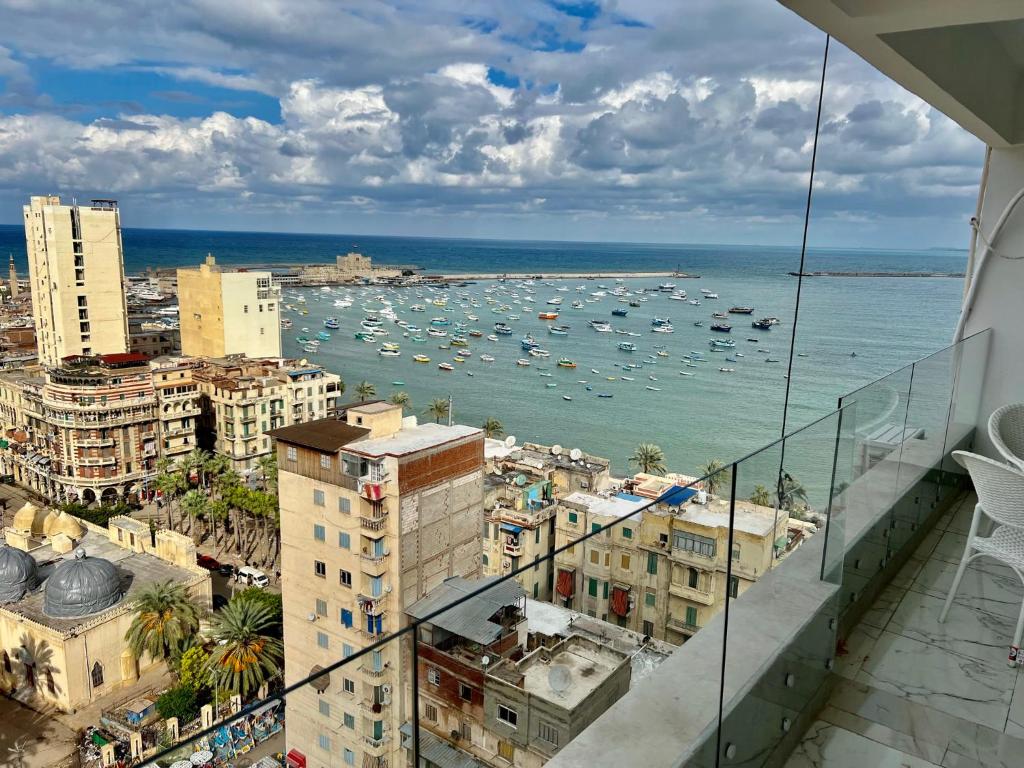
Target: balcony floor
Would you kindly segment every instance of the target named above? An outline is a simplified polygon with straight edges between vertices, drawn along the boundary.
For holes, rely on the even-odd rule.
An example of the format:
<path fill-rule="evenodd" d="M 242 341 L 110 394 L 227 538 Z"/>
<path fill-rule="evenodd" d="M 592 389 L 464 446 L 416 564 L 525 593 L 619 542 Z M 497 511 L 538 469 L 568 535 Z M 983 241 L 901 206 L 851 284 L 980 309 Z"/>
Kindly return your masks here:
<path fill-rule="evenodd" d="M 971 493 L 939 522 L 891 584 L 887 587 L 850 636 L 835 668 L 841 679 L 829 701 L 787 763 L 787 768 L 866 766 L 920 768 L 963 768 L 1024 766 L 1024 669 L 1007 667 L 1006 659 L 1024 591 L 1024 586 L 1011 570 L 990 560 L 978 560 L 967 570 L 945 625 L 937 621 L 963 551 L 976 499 Z"/>

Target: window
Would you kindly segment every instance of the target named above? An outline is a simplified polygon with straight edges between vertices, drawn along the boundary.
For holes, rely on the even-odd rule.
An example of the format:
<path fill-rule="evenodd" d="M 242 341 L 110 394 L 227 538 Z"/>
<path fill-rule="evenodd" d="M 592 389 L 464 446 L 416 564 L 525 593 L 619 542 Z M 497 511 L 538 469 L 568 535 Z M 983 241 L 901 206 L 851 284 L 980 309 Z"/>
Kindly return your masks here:
<path fill-rule="evenodd" d="M 471 702 L 473 697 L 473 690 L 470 686 L 460 682 L 459 687 L 459 692 L 460 698 L 466 701 Z"/>
<path fill-rule="evenodd" d="M 503 704 L 498 704 L 497 711 L 497 719 L 514 728 L 517 727 L 518 719 L 518 715 L 516 711 Z"/>
<path fill-rule="evenodd" d="M 371 652 L 372 668 L 374 672 L 381 672 L 384 668 L 382 653 L 380 650 L 375 650 Z"/>
<path fill-rule="evenodd" d="M 511 763 L 514 762 L 514 745 L 510 742 L 499 740 L 498 745 L 498 756 Z"/>
<path fill-rule="evenodd" d="M 597 597 L 598 591 L 598 580 L 594 578 L 588 578 L 588 594 L 592 597 Z"/>
<path fill-rule="evenodd" d="M 538 737 L 542 740 L 557 747 L 559 743 L 558 738 L 558 731 L 556 727 L 547 722 L 541 721 L 538 728 Z"/>
<path fill-rule="evenodd" d="M 642 628 L 643 634 L 649 637 L 653 636 L 654 630 L 654 626 L 652 621 L 644 620 L 642 624 Z"/>
<path fill-rule="evenodd" d="M 682 531 L 675 531 L 673 534 L 673 548 L 694 552 L 696 554 L 711 557 L 715 557 L 715 543 L 714 539 L 701 536 Z"/>
<path fill-rule="evenodd" d="M 627 539 L 631 539 L 633 535 L 633 530 L 625 526 L 622 530 L 622 534 L 623 538 Z"/>
<path fill-rule="evenodd" d="M 645 605 L 653 608 L 656 604 L 656 591 L 648 589 L 645 593 Z"/>
<path fill-rule="evenodd" d="M 320 648 L 327 649 L 329 648 L 329 638 L 327 634 L 323 632 L 317 632 L 317 643 Z"/>
<path fill-rule="evenodd" d="M 630 555 L 626 554 L 621 555 L 620 564 L 622 570 L 630 570 L 631 559 Z"/>
<path fill-rule="evenodd" d="M 319 709 L 319 713 L 324 716 L 329 717 L 330 715 L 330 703 L 322 699 L 318 703 Z"/>
<path fill-rule="evenodd" d="M 484 566 L 488 566 L 489 562 L 489 560 L 488 555 L 484 554 L 482 556 L 482 565 Z"/>
<path fill-rule="evenodd" d="M 318 489 L 313 491 L 313 503 L 318 506 L 324 506 L 325 502 L 324 491 Z"/>
<path fill-rule="evenodd" d="M 685 624 L 691 627 L 697 627 L 697 608 L 690 606 L 686 607 L 686 615 Z"/>
<path fill-rule="evenodd" d="M 539 544 L 540 542 L 541 534 L 541 530 L 539 527 L 535 529 L 535 544 Z"/>
<path fill-rule="evenodd" d="M 325 541 L 325 526 L 318 524 L 314 524 L 314 539 L 321 542 Z"/>
<path fill-rule="evenodd" d="M 322 616 L 327 616 L 327 605 L 326 600 L 321 599 L 317 598 L 315 602 L 315 611 L 317 615 Z"/>
<path fill-rule="evenodd" d="M 647 568 L 647 573 L 651 575 L 656 575 L 658 571 L 658 565 L 657 555 L 654 553 L 648 553 Z"/>
<path fill-rule="evenodd" d="M 351 729 L 355 730 L 355 718 L 352 714 L 348 713 L 344 713 L 343 718 L 343 723 L 345 727 Z"/>
<path fill-rule="evenodd" d="M 738 589 L 739 581 L 737 576 L 730 576 L 729 581 L 729 586 L 728 591 L 729 597 L 736 598 L 738 595 Z"/>
<path fill-rule="evenodd" d="M 321 454 L 320 459 L 320 464 L 321 468 L 326 469 L 331 469 L 331 459 L 330 455 Z"/>
<path fill-rule="evenodd" d="M 318 741 L 320 748 L 326 751 L 330 751 L 330 740 L 328 734 L 319 734 Z"/>
<path fill-rule="evenodd" d="M 424 707 L 424 715 L 426 719 L 432 722 L 437 722 L 437 717 L 438 715 L 436 706 L 432 704 L 426 703 Z"/>
<path fill-rule="evenodd" d="M 326 574 L 326 564 L 322 561 L 314 561 L 314 571 L 316 576 L 323 578 L 325 578 Z"/>
<path fill-rule="evenodd" d="M 571 524 L 578 524 L 578 513 L 574 512 L 568 512 L 568 522 Z"/>
<path fill-rule="evenodd" d="M 344 748 L 344 760 L 345 764 L 350 765 L 355 765 L 355 755 L 354 751 L 348 748 Z"/>
<path fill-rule="evenodd" d="M 338 502 L 339 512 L 343 514 L 350 514 L 351 510 L 351 506 L 350 501 L 347 497 L 339 496 Z"/>
<path fill-rule="evenodd" d="M 347 658 L 353 655 L 354 651 L 353 647 L 346 643 L 343 643 L 343 658 Z"/>
<path fill-rule="evenodd" d="M 343 586 L 351 588 L 352 586 L 352 574 L 347 571 L 343 569 L 339 571 L 340 583 Z"/>
<path fill-rule="evenodd" d="M 353 625 L 353 614 L 351 610 L 347 609 L 340 609 L 340 623 L 347 628 L 351 628 Z"/>
<path fill-rule="evenodd" d="M 248 305 L 243 305 L 243 309 L 244 313 L 248 313 L 249 310 Z"/>
<path fill-rule="evenodd" d="M 595 533 L 600 531 L 602 527 L 600 523 L 595 522 L 591 524 L 591 533 Z"/>
<path fill-rule="evenodd" d="M 468 722 L 464 722 L 460 724 L 461 737 L 466 741 L 471 743 L 472 739 L 472 725 Z"/>
<path fill-rule="evenodd" d="M 601 583 L 603 583 L 603 599 L 607 599 L 609 595 L 609 582 L 606 581 Z"/>
<path fill-rule="evenodd" d="M 348 678 L 343 678 L 343 688 L 345 693 L 351 694 L 355 694 L 355 685 L 354 681 Z"/>
<path fill-rule="evenodd" d="M 740 560 L 740 545 L 737 544 L 733 546 L 732 553 L 732 560 Z"/>
<path fill-rule="evenodd" d="M 91 673 L 92 686 L 95 688 L 101 687 L 104 683 L 104 670 L 102 664 L 98 662 L 96 662 L 93 667 Z"/>
<path fill-rule="evenodd" d="M 688 568 L 688 587 L 693 589 L 697 589 L 699 585 L 699 571 L 694 568 Z"/>
<path fill-rule="evenodd" d="M 427 673 L 428 682 L 436 686 L 440 685 L 440 671 L 436 668 L 432 667 L 428 667 Z"/>
<path fill-rule="evenodd" d="M 599 564 L 600 560 L 600 554 L 598 550 L 592 549 L 590 553 L 590 562 L 593 564 Z"/>
<path fill-rule="evenodd" d="M 350 534 L 343 532 L 339 532 L 339 547 L 346 549 L 350 549 Z"/>

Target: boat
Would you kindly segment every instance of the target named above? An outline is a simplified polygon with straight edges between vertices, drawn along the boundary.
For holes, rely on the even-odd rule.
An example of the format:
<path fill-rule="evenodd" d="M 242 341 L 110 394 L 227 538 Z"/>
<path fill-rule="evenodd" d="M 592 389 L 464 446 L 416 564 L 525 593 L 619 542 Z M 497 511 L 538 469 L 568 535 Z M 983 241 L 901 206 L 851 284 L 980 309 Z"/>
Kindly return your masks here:
<path fill-rule="evenodd" d="M 641 305 L 640 301 L 636 300 L 632 300 L 634 301 L 629 301 L 628 304 L 630 307 L 637 308 L 641 306 Z"/>
<path fill-rule="evenodd" d="M 516 360 L 516 365 L 522 367 L 527 367 L 531 365 L 531 360 L 521 358 Z"/>
<path fill-rule="evenodd" d="M 735 341 L 731 339 L 709 339 L 709 345 L 713 348 L 734 348 L 736 345 Z"/>
<path fill-rule="evenodd" d="M 730 362 L 734 363 L 738 362 L 737 358 L 733 357 L 727 357 L 725 358 L 726 362 Z"/>
<path fill-rule="evenodd" d="M 591 371 L 594 374 L 599 374 L 599 370 L 594 368 L 592 368 Z"/>
<path fill-rule="evenodd" d="M 649 375 L 648 378 L 652 381 L 656 381 L 658 380 L 656 376 L 652 375 Z"/>
<path fill-rule="evenodd" d="M 651 321 L 651 325 L 654 326 L 671 325 L 672 323 L 671 318 L 666 318 L 654 317 Z"/>
<path fill-rule="evenodd" d="M 535 357 L 545 358 L 550 357 L 550 352 L 538 347 L 536 347 L 529 350 L 529 355 Z"/>
<path fill-rule="evenodd" d="M 534 340 L 532 336 L 528 335 L 520 339 L 521 348 L 528 351 L 529 350 L 538 347 L 539 343 Z"/>
<path fill-rule="evenodd" d="M 553 388 L 557 387 L 557 383 L 551 382 L 552 383 L 547 383 L 544 385 L 548 388 Z"/>
<path fill-rule="evenodd" d="M 598 393 L 597 397 L 602 398 L 612 398 L 614 394 L 608 393 Z"/>
<path fill-rule="evenodd" d="M 695 327 L 703 327 L 704 325 L 703 321 L 697 321 L 693 323 Z"/>
<path fill-rule="evenodd" d="M 626 317 L 628 313 L 628 310 L 621 308 L 617 308 L 612 310 L 612 315 L 620 317 Z"/>
<path fill-rule="evenodd" d="M 392 386 L 405 386 L 405 382 L 402 380 L 395 380 L 391 382 Z"/>
<path fill-rule="evenodd" d="M 558 318 L 559 312 L 546 311 L 538 313 L 538 319 L 545 320 L 553 320 Z"/>
<path fill-rule="evenodd" d="M 500 335 L 510 335 L 513 333 L 513 329 L 508 325 L 499 321 L 498 323 L 495 323 L 494 328 L 495 332 Z"/>
<path fill-rule="evenodd" d="M 777 319 L 773 318 L 763 318 L 751 323 L 752 327 L 761 330 L 770 330 L 774 325 L 778 323 Z M 775 320 L 775 323 L 770 321 Z"/>
<path fill-rule="evenodd" d="M 415 312 L 425 312 L 427 308 L 423 305 L 419 304 L 415 304 L 409 307 L 410 311 Z"/>
<path fill-rule="evenodd" d="M 715 319 L 720 319 L 727 320 L 729 316 L 725 313 L 720 312 L 712 313 L 711 317 Z"/>
<path fill-rule="evenodd" d="M 363 331 L 359 331 L 354 334 L 355 338 L 364 342 L 371 342 L 375 341 L 375 336 L 371 332 Z"/>
<path fill-rule="evenodd" d="M 660 350 L 656 353 L 658 357 L 669 357 L 669 353 L 665 350 Z"/>
<path fill-rule="evenodd" d="M 418 354 L 413 357 L 413 361 L 417 363 L 429 363 L 430 359 L 427 355 Z"/>
<path fill-rule="evenodd" d="M 742 314 L 749 315 L 753 313 L 754 309 L 753 307 L 745 306 L 735 306 L 729 308 L 728 312 L 734 314 Z"/>
<path fill-rule="evenodd" d="M 548 330 L 550 335 L 567 336 L 568 334 L 569 326 L 549 326 Z"/>
<path fill-rule="evenodd" d="M 378 350 L 378 355 L 384 357 L 398 357 L 402 353 L 397 349 L 388 349 L 383 347 Z"/>
<path fill-rule="evenodd" d="M 765 362 L 768 363 L 777 363 L 781 361 L 778 359 L 770 358 L 766 358 Z"/>
<path fill-rule="evenodd" d="M 548 377 L 548 378 L 552 377 L 552 373 L 545 371 L 540 371 L 539 375 L 542 377 Z"/>
<path fill-rule="evenodd" d="M 685 376 L 691 376 L 695 375 L 691 372 L 685 371 L 679 371 L 679 374 Z"/>
<path fill-rule="evenodd" d="M 674 329 L 672 325 L 668 324 L 660 325 L 651 328 L 651 332 L 658 333 L 674 333 Z"/>
<path fill-rule="evenodd" d="M 465 337 L 456 336 L 451 338 L 449 342 L 451 346 L 462 347 L 468 347 L 468 341 Z"/>
<path fill-rule="evenodd" d="M 576 363 L 570 359 L 562 357 L 558 360 L 557 365 L 558 367 L 574 369 L 578 366 Z"/>
<path fill-rule="evenodd" d="M 722 367 L 718 369 L 721 372 L 730 373 L 735 371 L 735 368 Z"/>
<path fill-rule="evenodd" d="M 630 352 L 634 352 L 636 349 L 636 345 L 631 342 L 620 342 L 618 345 L 618 349 L 622 351 Z"/>
<path fill-rule="evenodd" d="M 427 332 L 429 336 L 440 337 L 446 337 L 448 334 L 448 332 L 442 329 L 434 328 L 428 328 Z"/>
<path fill-rule="evenodd" d="M 717 323 L 710 326 L 711 331 L 727 333 L 731 332 L 731 326 L 726 323 Z"/>
<path fill-rule="evenodd" d="M 546 301 L 546 305 L 556 306 L 561 305 L 563 300 L 561 297 L 555 297 Z"/>
<path fill-rule="evenodd" d="M 317 339 L 321 341 L 326 341 L 330 339 L 330 335 L 324 331 L 320 331 L 317 335 Z"/>
<path fill-rule="evenodd" d="M 479 359 L 483 362 L 494 362 L 495 358 L 488 354 L 482 354 Z"/>
<path fill-rule="evenodd" d="M 282 318 L 280 322 L 280 327 L 285 330 L 291 329 L 293 326 L 293 321 L 289 318 Z"/>
<path fill-rule="evenodd" d="M 395 350 L 399 350 L 401 346 L 397 343 L 391 342 L 386 342 L 381 345 L 381 349 Z"/>
<path fill-rule="evenodd" d="M 479 330 L 473 329 L 468 332 L 469 337 L 479 338 L 483 337 L 483 333 Z"/>
<path fill-rule="evenodd" d="M 337 317 L 327 317 L 323 322 L 324 327 L 330 329 L 337 329 L 340 327 L 340 323 Z"/>
<path fill-rule="evenodd" d="M 594 331 L 604 333 L 613 331 L 610 324 L 606 321 L 591 320 L 590 325 Z"/>
<path fill-rule="evenodd" d="M 430 325 L 436 327 L 445 327 L 450 325 L 450 320 L 446 318 L 442 317 L 436 317 L 431 319 Z"/>
<path fill-rule="evenodd" d="M 562 396 L 563 400 L 570 401 L 572 400 L 572 397 L 568 395 L 564 395 Z"/>
<path fill-rule="evenodd" d="M 498 341 L 499 337 L 495 334 L 489 334 L 486 338 L 491 341 Z"/>
<path fill-rule="evenodd" d="M 651 391 L 661 391 L 661 389 L 657 387 L 651 386 L 646 386 L 645 389 Z"/>
<path fill-rule="evenodd" d="M 698 300 L 696 299 L 692 299 L 687 302 L 690 304 L 696 306 L 700 306 L 701 304 L 702 303 Z"/>
<path fill-rule="evenodd" d="M 584 308 L 584 303 L 578 300 L 576 300 L 572 302 L 571 307 L 573 309 L 580 309 Z"/>
<path fill-rule="evenodd" d="M 659 285 L 657 290 L 664 292 L 672 292 L 676 290 L 676 285 L 670 282 L 666 282 Z"/>
<path fill-rule="evenodd" d="M 447 362 L 443 362 L 438 365 L 439 370 L 452 371 L 454 370 L 454 366 Z"/>
<path fill-rule="evenodd" d="M 303 347 L 303 351 L 310 353 L 319 352 L 319 347 L 312 344 L 308 344 Z"/>
<path fill-rule="evenodd" d="M 453 359 L 454 362 L 459 363 L 464 363 L 466 359 L 460 355 L 456 355 Z"/>

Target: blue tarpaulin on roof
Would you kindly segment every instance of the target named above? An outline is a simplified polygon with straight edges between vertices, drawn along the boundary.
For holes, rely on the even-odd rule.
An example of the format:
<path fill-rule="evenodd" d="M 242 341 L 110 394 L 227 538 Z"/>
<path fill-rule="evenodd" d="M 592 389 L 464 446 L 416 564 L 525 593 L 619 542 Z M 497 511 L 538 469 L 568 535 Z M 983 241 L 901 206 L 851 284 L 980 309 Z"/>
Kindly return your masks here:
<path fill-rule="evenodd" d="M 690 487 L 683 487 L 674 485 L 659 497 L 658 501 L 671 506 L 678 506 L 684 503 L 697 494 L 697 490 Z"/>
<path fill-rule="evenodd" d="M 506 523 L 501 523 L 501 530 L 510 532 L 516 534 L 520 533 L 522 531 L 522 527 Z"/>
<path fill-rule="evenodd" d="M 617 498 L 633 502 L 644 502 L 648 500 L 644 498 L 639 496 L 638 496 L 622 492 L 616 494 L 616 498 Z"/>

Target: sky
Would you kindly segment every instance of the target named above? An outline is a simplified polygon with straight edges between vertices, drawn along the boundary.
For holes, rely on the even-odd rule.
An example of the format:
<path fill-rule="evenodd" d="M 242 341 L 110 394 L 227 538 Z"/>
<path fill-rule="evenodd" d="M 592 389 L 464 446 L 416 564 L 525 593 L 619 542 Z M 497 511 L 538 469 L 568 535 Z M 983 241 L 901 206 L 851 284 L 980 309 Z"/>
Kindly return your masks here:
<path fill-rule="evenodd" d="M 148 0 L 0 0 L 0 223 L 17 223 L 29 194 L 118 198 L 124 226 L 401 235 L 785 245 L 800 242 L 824 35 L 773 0 L 303 0 L 186 0 L 161 4 Z M 965 247 L 983 158 L 982 143 L 834 42 L 827 77 L 810 241 L 819 247 Z"/>

